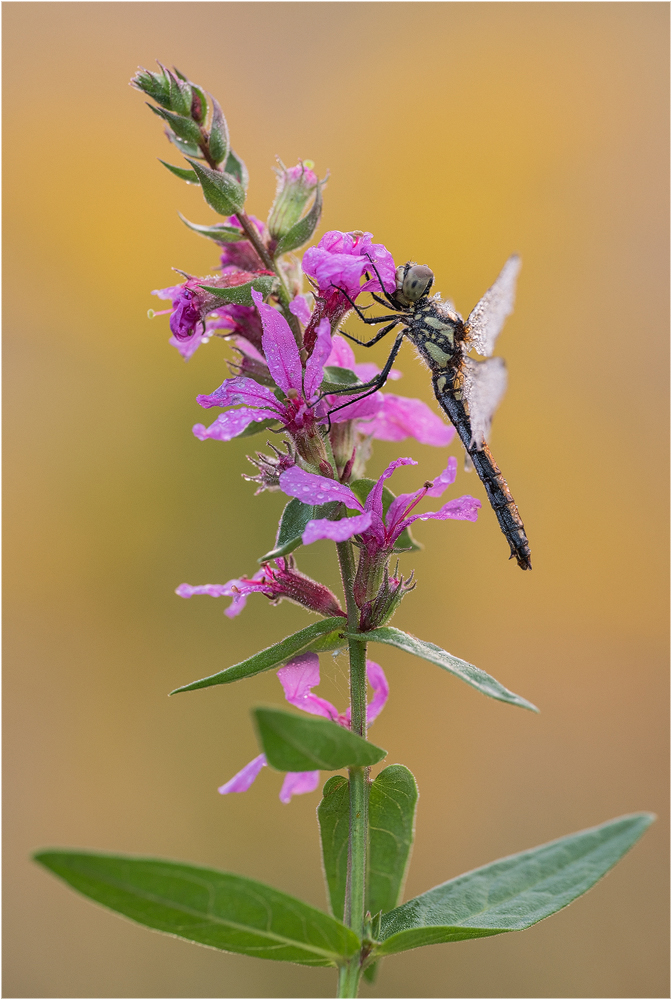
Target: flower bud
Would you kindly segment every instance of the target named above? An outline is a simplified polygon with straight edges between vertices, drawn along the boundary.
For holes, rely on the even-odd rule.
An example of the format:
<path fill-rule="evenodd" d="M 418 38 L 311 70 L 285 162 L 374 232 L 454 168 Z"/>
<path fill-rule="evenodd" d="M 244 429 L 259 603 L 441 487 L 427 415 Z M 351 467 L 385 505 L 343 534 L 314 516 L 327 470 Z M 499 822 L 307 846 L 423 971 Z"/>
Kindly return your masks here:
<path fill-rule="evenodd" d="M 299 161 L 298 165 L 288 169 L 279 161 L 281 169 L 276 169 L 278 180 L 275 199 L 268 217 L 268 228 L 272 238 L 278 242 L 299 221 L 310 199 L 314 194 L 319 184 L 317 175 L 312 171 L 312 161 Z"/>
<path fill-rule="evenodd" d="M 248 455 L 248 460 L 258 469 L 258 475 L 254 476 L 242 475 L 245 480 L 260 484 L 255 495 L 267 490 L 272 492 L 279 490 L 279 478 L 281 474 L 296 465 L 295 456 L 288 442 L 284 442 L 286 454 L 276 448 L 268 442 L 275 455 L 271 456 L 258 452 L 255 459 Z"/>

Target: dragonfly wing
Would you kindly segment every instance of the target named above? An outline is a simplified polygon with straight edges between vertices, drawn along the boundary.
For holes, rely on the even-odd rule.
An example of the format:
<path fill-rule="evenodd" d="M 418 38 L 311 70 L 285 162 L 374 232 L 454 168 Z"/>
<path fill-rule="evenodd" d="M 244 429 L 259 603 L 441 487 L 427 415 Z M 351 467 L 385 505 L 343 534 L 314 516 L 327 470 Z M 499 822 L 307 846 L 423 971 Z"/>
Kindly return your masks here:
<path fill-rule="evenodd" d="M 507 373 L 504 359 L 497 357 L 480 362 L 467 357 L 464 361 L 463 372 L 463 392 L 468 407 L 472 433 L 471 444 L 480 450 L 488 439 L 493 416 L 504 394 L 507 383 Z"/>
<path fill-rule="evenodd" d="M 512 255 L 505 264 L 496 280 L 473 309 L 466 324 L 470 343 L 482 356 L 489 357 L 493 353 L 496 340 L 508 315 L 512 312 L 514 303 L 516 282 L 521 263 L 519 255 Z"/>

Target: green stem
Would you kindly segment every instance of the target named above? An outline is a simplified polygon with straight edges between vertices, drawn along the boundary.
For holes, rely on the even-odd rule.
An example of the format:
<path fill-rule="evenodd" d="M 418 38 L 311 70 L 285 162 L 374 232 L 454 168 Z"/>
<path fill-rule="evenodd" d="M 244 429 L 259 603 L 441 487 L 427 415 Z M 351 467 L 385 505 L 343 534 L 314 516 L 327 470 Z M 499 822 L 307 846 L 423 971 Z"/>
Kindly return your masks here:
<path fill-rule="evenodd" d="M 356 998 L 358 994 L 358 989 L 360 974 L 359 960 L 357 956 L 351 963 L 339 967 L 338 974 L 338 983 L 337 998 Z"/>
<path fill-rule="evenodd" d="M 368 803 L 369 791 L 368 768 L 349 767 L 350 815 L 345 910 L 344 921 L 359 937 L 363 937 L 366 902 L 366 882 L 368 835 Z M 366 739 L 366 643 L 353 639 L 349 641 L 351 731 Z M 348 616 L 348 627 L 351 632 L 359 631 L 359 611 L 354 597 L 355 563 L 352 542 L 337 543 L 339 560 Z M 361 957 L 359 953 L 339 971 L 339 997 L 356 997 L 361 970 Z"/>
<path fill-rule="evenodd" d="M 279 280 L 279 285 L 277 293 L 283 314 L 291 328 L 299 349 L 303 347 L 300 327 L 298 320 L 289 310 L 290 294 L 278 263 L 272 257 L 260 237 L 256 228 L 242 209 L 236 215 L 248 239 L 255 249 L 260 258 L 268 270 L 274 271 Z"/>

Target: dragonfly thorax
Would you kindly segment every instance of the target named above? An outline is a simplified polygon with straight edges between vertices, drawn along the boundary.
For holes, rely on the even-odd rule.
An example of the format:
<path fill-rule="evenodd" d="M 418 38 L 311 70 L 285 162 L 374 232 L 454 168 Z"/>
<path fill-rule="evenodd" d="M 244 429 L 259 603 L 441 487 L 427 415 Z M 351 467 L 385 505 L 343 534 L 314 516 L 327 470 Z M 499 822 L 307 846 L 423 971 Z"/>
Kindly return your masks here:
<path fill-rule="evenodd" d="M 411 317 L 406 321 L 407 325 L 406 334 L 413 343 L 430 369 L 435 372 L 458 368 L 463 358 L 462 345 L 465 338 L 464 325 L 458 316 L 454 316 L 440 309 L 440 304 L 431 298 L 416 304 Z"/>

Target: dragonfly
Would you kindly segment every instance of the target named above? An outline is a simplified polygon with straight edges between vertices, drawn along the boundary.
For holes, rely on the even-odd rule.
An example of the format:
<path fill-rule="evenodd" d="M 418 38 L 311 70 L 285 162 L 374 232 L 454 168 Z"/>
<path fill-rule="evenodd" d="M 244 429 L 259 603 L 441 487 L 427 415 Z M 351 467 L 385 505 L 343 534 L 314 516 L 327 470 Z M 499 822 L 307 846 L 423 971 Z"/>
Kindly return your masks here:
<path fill-rule="evenodd" d="M 372 268 L 381 286 L 382 296 L 372 293 L 375 302 L 394 310 L 388 314 L 374 317 L 366 315 L 343 289 L 339 289 L 363 322 L 370 325 L 385 324 L 369 341 L 362 341 L 341 330 L 344 335 L 361 346 L 371 347 L 400 325 L 393 347 L 381 372 L 370 381 L 336 391 L 350 394 L 361 390 L 360 399 L 379 390 L 386 382 L 404 339 L 410 340 L 431 372 L 433 388 L 437 401 L 455 428 L 466 451 L 467 467 L 474 467 L 484 486 L 487 496 L 510 547 L 511 556 L 523 570 L 531 569 L 530 549 L 521 517 L 508 486 L 487 444 L 493 416 L 506 389 L 507 375 L 504 359 L 493 356 L 496 340 L 513 308 L 520 258 L 513 254 L 506 262 L 499 275 L 464 321 L 451 301 L 442 299 L 439 294 L 429 297 L 435 275 L 428 266 L 409 262 L 397 268 L 395 292 L 387 293 L 373 260 Z M 472 349 L 485 359 L 477 360 L 469 356 Z M 351 403 L 333 408 L 332 413 Z"/>

